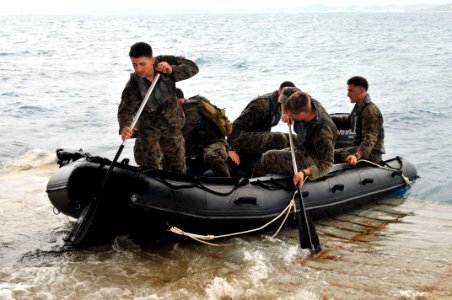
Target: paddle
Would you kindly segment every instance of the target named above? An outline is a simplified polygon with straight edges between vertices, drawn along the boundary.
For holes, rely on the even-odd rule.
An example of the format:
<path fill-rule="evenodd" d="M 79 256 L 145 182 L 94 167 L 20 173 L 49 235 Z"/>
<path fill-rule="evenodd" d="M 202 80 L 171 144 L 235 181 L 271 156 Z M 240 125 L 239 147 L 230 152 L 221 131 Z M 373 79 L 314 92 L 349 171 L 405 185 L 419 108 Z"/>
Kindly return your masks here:
<path fill-rule="evenodd" d="M 78 245 L 82 243 L 96 215 L 98 209 L 100 205 L 103 200 L 103 192 L 110 175 L 128 139 L 124 139 L 103 179 L 101 186 L 96 196 L 93 201 L 86 205 L 79 217 L 70 234 L 67 239 L 70 243 L 74 245 Z M 157 73 L 140 106 L 131 123 L 130 128 L 134 128 L 156 84 L 160 77 L 160 73 Z"/>
<path fill-rule="evenodd" d="M 299 186 L 297 186 L 298 194 L 299 195 L 300 213 L 298 225 L 298 229 L 300 244 L 301 249 L 309 249 L 311 252 L 311 254 L 321 251 L 321 248 L 318 236 L 316 231 L 315 226 L 310 216 L 306 211 L 303 197 Z M 291 125 L 288 123 L 289 131 L 289 135 L 290 147 L 291 151 L 294 174 L 298 173 L 295 156 L 292 133 Z"/>

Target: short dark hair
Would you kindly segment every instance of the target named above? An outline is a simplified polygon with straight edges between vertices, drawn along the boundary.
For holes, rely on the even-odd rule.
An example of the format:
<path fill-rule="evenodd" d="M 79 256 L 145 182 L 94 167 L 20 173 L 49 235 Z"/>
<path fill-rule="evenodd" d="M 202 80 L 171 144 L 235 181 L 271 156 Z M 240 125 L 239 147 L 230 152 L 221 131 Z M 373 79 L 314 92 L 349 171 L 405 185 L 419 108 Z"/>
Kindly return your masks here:
<path fill-rule="evenodd" d="M 280 90 L 281 90 L 286 87 L 295 87 L 295 84 L 293 82 L 289 81 L 285 81 L 281 83 L 279 89 Z"/>
<path fill-rule="evenodd" d="M 134 58 L 142 57 L 144 56 L 150 58 L 152 58 L 153 54 L 152 47 L 148 44 L 144 42 L 139 42 L 132 45 L 129 52 L 129 57 Z"/>
<path fill-rule="evenodd" d="M 307 112 L 307 113 L 311 112 L 311 99 L 310 95 L 306 93 L 301 91 L 296 91 L 298 92 L 293 93 L 287 100 L 285 107 L 288 113 L 297 114 L 301 112 Z"/>
<path fill-rule="evenodd" d="M 357 86 L 362 87 L 367 91 L 369 86 L 368 81 L 363 77 L 359 76 L 355 76 L 348 79 L 347 84 L 349 85 L 353 85 Z"/>
<path fill-rule="evenodd" d="M 184 98 L 184 94 L 182 90 L 180 88 L 176 88 L 176 96 L 178 99 L 183 98 Z"/>

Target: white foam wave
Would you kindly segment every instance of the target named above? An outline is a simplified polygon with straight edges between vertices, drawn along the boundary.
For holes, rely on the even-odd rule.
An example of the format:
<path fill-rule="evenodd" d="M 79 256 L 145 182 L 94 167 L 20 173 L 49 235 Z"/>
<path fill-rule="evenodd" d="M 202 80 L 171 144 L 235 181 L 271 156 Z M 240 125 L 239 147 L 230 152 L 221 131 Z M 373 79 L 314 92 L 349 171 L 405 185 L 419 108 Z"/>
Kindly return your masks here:
<path fill-rule="evenodd" d="M 400 291 L 399 298 L 402 299 L 407 299 L 405 300 L 411 299 L 415 300 L 416 299 L 422 299 L 425 297 L 425 293 L 421 292 L 419 292 L 411 290 L 403 290 L 405 291 Z"/>
<path fill-rule="evenodd" d="M 215 277 L 213 280 L 206 288 L 207 299 L 236 299 L 240 297 L 243 292 L 243 287 L 236 279 L 231 283 L 226 280 L 225 278 Z"/>
<path fill-rule="evenodd" d="M 34 149 L 16 157 L 10 159 L 0 164 L 0 174 L 6 171 L 17 170 L 26 170 L 39 167 L 50 164 L 56 163 L 56 155 L 52 152 L 47 151 L 38 149 Z"/>
<path fill-rule="evenodd" d="M 8 289 L 3 289 L 1 290 L 0 291 L 0 299 L 7 300 L 11 300 L 15 299 L 12 295 L 12 291 Z"/>
<path fill-rule="evenodd" d="M 253 283 L 254 286 L 262 286 L 263 282 L 268 278 L 271 270 L 271 266 L 268 262 L 269 260 L 265 253 L 259 250 L 257 251 L 252 251 L 244 250 L 244 259 L 249 261 L 255 264 L 249 268 L 249 275 L 248 273 L 249 278 Z"/>

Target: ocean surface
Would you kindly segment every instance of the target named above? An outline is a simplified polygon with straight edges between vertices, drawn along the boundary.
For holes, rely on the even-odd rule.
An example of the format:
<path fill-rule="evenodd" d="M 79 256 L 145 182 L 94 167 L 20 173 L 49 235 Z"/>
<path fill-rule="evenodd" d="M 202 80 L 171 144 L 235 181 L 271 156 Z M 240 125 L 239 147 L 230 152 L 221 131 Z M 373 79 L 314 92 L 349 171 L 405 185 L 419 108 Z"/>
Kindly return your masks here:
<path fill-rule="evenodd" d="M 452 299 L 452 195 L 452 136 L 452 13 L 307 13 L 298 14 L 201 15 L 105 16 L 0 16 L 0 216 L 0 299 L 123 299 L 389 299 Z M 328 112 L 351 112 L 352 106 L 346 96 L 346 81 L 351 76 L 360 75 L 369 79 L 369 95 L 382 111 L 385 123 L 385 158 L 401 156 L 416 164 L 420 176 L 405 199 L 387 198 L 382 203 L 317 224 L 324 251 L 318 258 L 310 258 L 298 250 L 296 229 L 286 229 L 275 239 L 260 235 L 228 240 L 235 245 L 213 248 L 188 241 L 170 243 L 155 249 L 142 249 L 125 237 L 119 237 L 109 245 L 81 251 L 66 250 L 62 236 L 71 228 L 71 220 L 61 215 L 54 215 L 45 191 L 48 178 L 57 168 L 54 152 L 56 148 L 80 149 L 112 159 L 121 143 L 116 114 L 122 91 L 132 69 L 128 55 L 130 45 L 144 40 L 153 46 L 155 55 L 166 54 L 185 56 L 198 64 L 200 71 L 194 78 L 178 83 L 188 97 L 199 93 L 225 109 L 230 119 L 234 120 L 250 100 L 258 95 L 274 91 L 282 81 L 290 80 L 321 102 Z M 122 156 L 132 159 L 133 142 L 128 142 Z M 274 130 L 286 131 L 286 125 L 280 124 Z"/>

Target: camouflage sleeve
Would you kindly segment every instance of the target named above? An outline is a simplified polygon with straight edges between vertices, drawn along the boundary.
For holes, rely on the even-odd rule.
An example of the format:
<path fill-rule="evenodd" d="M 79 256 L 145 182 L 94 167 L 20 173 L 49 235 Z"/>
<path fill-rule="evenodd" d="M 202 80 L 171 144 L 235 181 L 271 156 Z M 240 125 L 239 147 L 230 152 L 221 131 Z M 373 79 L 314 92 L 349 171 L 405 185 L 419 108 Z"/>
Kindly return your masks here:
<path fill-rule="evenodd" d="M 122 93 L 121 100 L 120 104 L 119 104 L 117 116 L 119 125 L 119 131 L 120 135 L 123 127 L 128 126 L 132 123 L 133 116 L 138 109 L 138 107 L 140 104 L 140 96 L 138 91 L 138 87 L 134 87 L 132 80 L 129 80 L 126 85 Z"/>
<path fill-rule="evenodd" d="M 350 115 L 342 116 L 338 116 L 330 115 L 330 116 L 332 120 L 335 124 L 338 130 L 339 129 L 345 130 L 347 129 L 351 129 L 351 122 Z"/>
<path fill-rule="evenodd" d="M 313 158 L 315 162 L 314 164 L 308 167 L 311 172 L 310 179 L 315 180 L 327 174 L 329 170 L 332 166 L 334 161 L 334 133 L 332 129 L 328 126 L 324 126 L 321 130 L 319 135 L 314 138 L 311 142 L 316 150 L 316 156 Z"/>
<path fill-rule="evenodd" d="M 250 102 L 237 119 L 233 123 L 232 127 L 232 131 L 228 138 L 228 142 L 233 149 L 239 145 L 237 145 L 241 132 L 245 131 L 249 132 L 248 127 L 251 124 L 260 124 L 261 120 L 265 118 L 268 111 L 268 101 L 262 101 L 257 100 Z"/>
<path fill-rule="evenodd" d="M 199 72 L 198 66 L 192 61 L 180 56 L 163 55 L 155 57 L 157 62 L 166 62 L 171 65 L 172 69 L 172 73 L 171 75 L 176 82 L 184 80 L 194 76 Z"/>
<path fill-rule="evenodd" d="M 366 109 L 362 113 L 361 117 L 362 121 L 362 141 L 359 146 L 357 150 L 361 152 L 362 157 L 368 157 L 375 146 L 376 142 L 377 142 L 379 130 L 382 126 L 382 120 L 381 113 L 375 105 L 368 105 Z"/>
<path fill-rule="evenodd" d="M 292 94 L 298 91 L 300 91 L 301 90 L 295 87 L 284 87 L 278 99 L 278 102 L 285 106 L 288 99 Z"/>

